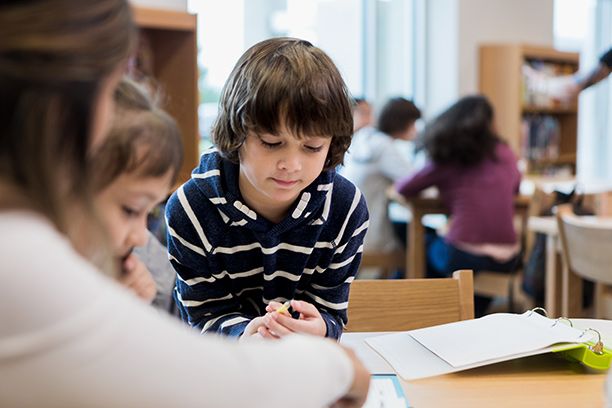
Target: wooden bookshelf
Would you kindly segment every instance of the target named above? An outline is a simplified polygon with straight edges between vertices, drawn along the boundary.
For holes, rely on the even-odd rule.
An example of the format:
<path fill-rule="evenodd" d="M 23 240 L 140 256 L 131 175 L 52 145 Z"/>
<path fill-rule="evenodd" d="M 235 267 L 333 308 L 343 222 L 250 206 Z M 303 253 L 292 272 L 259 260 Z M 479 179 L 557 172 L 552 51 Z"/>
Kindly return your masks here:
<path fill-rule="evenodd" d="M 177 121 L 183 135 L 184 153 L 184 162 L 179 177 L 179 182 L 183 182 L 189 178 L 192 169 L 197 165 L 199 156 L 199 145 L 198 110 L 199 103 L 197 57 L 197 21 L 195 15 L 184 12 L 137 7 L 133 8 L 135 20 L 139 28 L 141 37 L 145 40 L 150 52 L 151 75 L 160 88 L 162 99 L 162 105 Z"/>
<path fill-rule="evenodd" d="M 493 44 L 480 46 L 479 59 L 480 64 L 479 85 L 480 92 L 489 98 L 495 108 L 496 124 L 499 133 L 509 144 L 518 156 L 525 160 L 527 172 L 531 174 L 553 174 L 563 166 L 575 173 L 577 138 L 577 123 L 578 109 L 576 100 L 564 103 L 544 98 L 529 89 L 524 79 L 523 72 L 524 64 L 539 67 L 549 75 L 566 75 L 577 71 L 579 67 L 579 57 L 577 53 L 561 52 L 551 48 L 520 44 Z M 537 120 L 547 121 L 547 125 L 553 124 L 553 130 L 543 135 L 553 134 L 551 142 L 543 147 L 533 142 L 540 136 L 533 134 L 542 130 L 535 125 Z M 549 131 L 551 126 L 546 127 Z"/>

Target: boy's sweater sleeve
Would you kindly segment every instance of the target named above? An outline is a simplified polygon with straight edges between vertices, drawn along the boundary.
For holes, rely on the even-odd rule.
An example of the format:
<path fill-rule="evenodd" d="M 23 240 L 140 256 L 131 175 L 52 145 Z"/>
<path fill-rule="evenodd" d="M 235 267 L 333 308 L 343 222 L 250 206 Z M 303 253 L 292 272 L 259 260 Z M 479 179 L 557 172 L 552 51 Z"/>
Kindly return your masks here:
<path fill-rule="evenodd" d="M 197 222 L 198 228 L 194 224 L 194 214 L 182 187 L 170 197 L 166 209 L 166 215 L 168 227 L 168 249 L 170 261 L 177 273 L 175 297 L 182 319 L 188 322 L 189 326 L 196 327 L 202 332 L 217 332 L 232 336 L 241 336 L 252 317 L 239 312 L 242 308 L 239 302 L 231 293 L 225 274 L 221 273 L 215 274 L 210 266 L 207 257 L 208 251 L 206 239 L 202 238 L 203 231 L 198 232 L 203 222 Z"/>
<path fill-rule="evenodd" d="M 363 241 L 368 228 L 369 217 L 365 199 L 359 190 L 356 188 L 350 208 L 336 242 L 336 248 L 330 264 L 325 271 L 315 271 L 315 277 L 311 286 L 305 294 L 313 301 L 321 313 L 327 327 L 327 337 L 339 339 L 347 322 L 347 310 L 350 284 L 354 279 L 360 265 L 363 249 Z"/>

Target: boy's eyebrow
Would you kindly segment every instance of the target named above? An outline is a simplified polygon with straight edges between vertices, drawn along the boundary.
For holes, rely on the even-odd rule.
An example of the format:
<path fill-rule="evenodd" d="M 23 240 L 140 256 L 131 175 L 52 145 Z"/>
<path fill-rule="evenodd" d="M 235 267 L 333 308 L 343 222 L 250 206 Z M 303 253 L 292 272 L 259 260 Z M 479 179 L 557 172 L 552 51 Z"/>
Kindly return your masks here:
<path fill-rule="evenodd" d="M 265 136 L 270 136 L 280 138 L 289 136 L 303 140 L 322 139 L 327 140 L 331 139 L 331 137 L 323 135 L 314 135 L 310 136 L 306 135 L 303 135 L 299 137 L 294 136 L 293 134 L 285 135 L 270 133 L 265 133 L 253 132 L 254 135 L 260 139 Z"/>
<path fill-rule="evenodd" d="M 257 136 L 255 137 L 261 138 L 266 136 L 279 137 L 279 138 L 282 137 L 281 135 L 272 133 L 259 133 L 255 132 L 253 133 Z"/>
<path fill-rule="evenodd" d="M 131 195 L 137 195 L 141 197 L 144 197 L 150 200 L 151 201 L 156 201 L 160 198 L 157 197 L 153 194 L 149 192 L 146 192 L 134 190 L 127 190 L 127 193 Z"/>

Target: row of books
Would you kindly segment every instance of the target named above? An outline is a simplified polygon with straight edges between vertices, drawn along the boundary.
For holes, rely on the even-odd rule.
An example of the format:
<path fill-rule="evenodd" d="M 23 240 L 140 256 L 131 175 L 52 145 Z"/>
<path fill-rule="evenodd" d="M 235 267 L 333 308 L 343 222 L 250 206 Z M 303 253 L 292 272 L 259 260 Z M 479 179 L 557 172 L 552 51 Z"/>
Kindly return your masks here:
<path fill-rule="evenodd" d="M 522 157 L 532 162 L 547 160 L 554 160 L 559 157 L 560 147 L 561 130 L 559 120 L 553 116 L 547 115 L 524 115 L 522 122 L 521 130 L 522 150 Z"/>

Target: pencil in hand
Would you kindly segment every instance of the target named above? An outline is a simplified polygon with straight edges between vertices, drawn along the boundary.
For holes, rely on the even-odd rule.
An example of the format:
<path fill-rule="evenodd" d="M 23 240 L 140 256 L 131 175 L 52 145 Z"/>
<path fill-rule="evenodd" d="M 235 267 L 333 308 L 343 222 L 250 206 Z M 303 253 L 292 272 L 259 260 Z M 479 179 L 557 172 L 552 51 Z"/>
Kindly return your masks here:
<path fill-rule="evenodd" d="M 276 310 L 276 312 L 281 314 L 283 313 L 287 313 L 291 304 L 291 302 L 292 301 L 288 300 L 282 304 L 281 307 Z"/>

